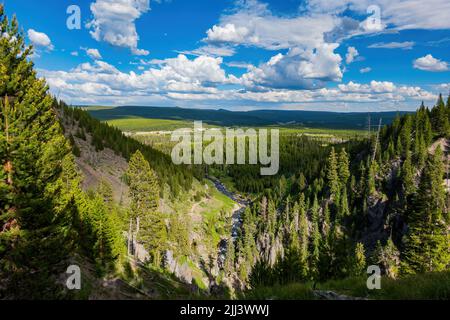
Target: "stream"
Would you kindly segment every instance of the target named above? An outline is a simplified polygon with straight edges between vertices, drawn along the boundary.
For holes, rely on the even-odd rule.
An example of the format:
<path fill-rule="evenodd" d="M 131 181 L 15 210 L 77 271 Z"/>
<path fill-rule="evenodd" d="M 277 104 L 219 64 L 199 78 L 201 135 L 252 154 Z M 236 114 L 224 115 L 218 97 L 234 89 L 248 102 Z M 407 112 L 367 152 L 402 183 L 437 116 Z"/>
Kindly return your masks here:
<path fill-rule="evenodd" d="M 250 203 L 248 200 L 244 199 L 240 196 L 229 191 L 224 184 L 220 181 L 216 179 L 208 178 L 211 182 L 213 182 L 216 189 L 223 194 L 232 200 L 239 204 L 240 208 L 234 211 L 232 215 L 232 220 L 231 237 L 235 243 L 239 236 L 239 231 L 242 225 L 242 215 L 247 207 Z M 227 245 L 228 239 L 222 239 L 220 243 L 219 256 L 219 262 L 223 263 L 225 259 L 227 250 Z"/>

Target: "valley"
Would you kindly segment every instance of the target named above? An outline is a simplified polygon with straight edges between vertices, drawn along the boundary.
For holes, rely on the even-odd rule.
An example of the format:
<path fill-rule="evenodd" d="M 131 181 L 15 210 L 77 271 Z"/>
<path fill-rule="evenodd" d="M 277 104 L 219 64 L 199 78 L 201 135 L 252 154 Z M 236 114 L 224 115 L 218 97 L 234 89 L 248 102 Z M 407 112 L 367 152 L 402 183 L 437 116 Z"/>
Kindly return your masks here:
<path fill-rule="evenodd" d="M 349 65 L 367 61 L 355 48 L 347 46 L 344 60 L 338 51 L 340 43 L 350 38 L 335 39 L 354 23 L 354 33 L 363 32 L 359 14 L 335 27 L 341 16 L 335 13 L 328 27 L 309 38 L 309 26 L 299 34 L 282 36 L 272 28 L 271 37 L 262 37 L 268 27 L 237 28 L 238 18 L 223 26 L 215 25 L 206 32 L 205 47 L 177 54 L 176 58 L 157 59 L 155 54 L 139 46 L 135 20 L 150 9 L 148 1 L 121 1 L 119 6 L 108 7 L 113 2 L 97 0 L 89 6 L 95 18 L 85 26 L 96 42 L 110 42 L 105 51 L 121 42 L 117 51 L 102 55 L 98 49 L 76 45 L 76 52 L 58 46 L 44 33 L 31 29 L 22 32 L 15 14 L 9 19 L 0 3 L 0 300 L 271 300 L 450 300 L 450 97 L 437 92 L 448 90 L 448 84 L 437 85 L 425 77 L 407 79 L 409 84 L 372 80 L 362 84 L 342 79 L 351 75 L 364 78 L 371 68 L 350 69 Z M 223 12 L 219 24 L 229 15 L 252 16 L 255 24 L 284 20 L 283 27 L 293 19 L 270 13 L 272 8 L 256 1 L 237 1 L 235 9 Z M 448 64 L 429 55 L 407 62 L 414 72 L 448 72 Z M 256 53 L 251 65 L 228 61 L 240 49 L 252 50 L 279 51 L 264 63 Z M 214 309 L 183 302 L 185 314 L 212 316 Z M 106 25 L 115 31 L 102 38 L 106 19 L 124 12 L 129 16 Z M 41 54 L 43 64 L 64 62 L 65 72 L 39 68 Z M 309 14 L 294 21 L 299 24 L 316 19 L 309 4 L 300 7 Z M 398 49 L 398 45 L 382 43 L 361 49 Z M 220 35 L 229 37 L 219 49 L 215 41 Z M 178 5 L 177 1 L 157 1 L 157 6 Z M 307 111 L 305 107 L 348 112 Z M 66 55 L 64 59 L 47 59 L 49 54 Z M 156 107 L 158 101 L 163 105 L 181 105 L 189 107 Z M 414 42 L 401 55 L 411 55 Z M 410 83 L 430 83 L 424 88 Z M 119 34 L 127 29 L 129 38 Z M 235 42 L 247 38 L 249 44 Z M 72 63 L 85 58 L 90 62 Z"/>

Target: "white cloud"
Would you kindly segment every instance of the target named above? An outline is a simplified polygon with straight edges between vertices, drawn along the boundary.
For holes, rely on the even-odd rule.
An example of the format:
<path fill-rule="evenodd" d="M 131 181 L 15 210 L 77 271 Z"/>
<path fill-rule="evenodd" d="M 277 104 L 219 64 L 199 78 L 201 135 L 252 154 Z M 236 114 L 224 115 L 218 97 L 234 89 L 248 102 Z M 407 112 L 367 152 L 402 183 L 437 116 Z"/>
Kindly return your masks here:
<path fill-rule="evenodd" d="M 347 9 L 363 14 L 367 14 L 367 9 L 372 5 L 377 5 L 380 9 L 382 25 L 391 25 L 391 28 L 398 30 L 415 29 L 425 29 L 429 30 L 444 29 L 450 29 L 450 19 L 448 19 L 448 12 L 450 12 L 450 2 L 447 0 L 429 0 L 425 1 L 421 0 L 308 0 L 308 9 L 313 12 L 333 14 L 338 14 L 342 13 Z"/>
<path fill-rule="evenodd" d="M 357 109 L 361 104 L 374 108 L 380 108 L 382 103 L 384 106 L 389 105 L 393 108 L 398 108 L 400 102 L 410 106 L 412 110 L 418 108 L 418 101 L 435 101 L 437 96 L 418 87 L 396 86 L 388 82 L 375 82 L 368 85 L 353 83 L 349 83 L 348 86 L 352 87 L 352 91 L 345 91 L 340 88 L 334 89 L 325 88 L 317 90 L 300 91 L 296 90 L 274 90 L 262 92 L 244 91 L 231 90 L 214 93 L 203 93 L 195 94 L 184 92 L 174 92 L 168 93 L 169 97 L 177 100 L 198 101 L 234 101 L 256 103 L 268 103 L 278 105 L 284 103 L 294 104 L 299 103 L 310 105 L 318 105 L 325 103 L 328 107 L 332 104 L 343 103 L 347 105 L 345 109 L 350 105 L 355 105 Z M 381 90 L 382 85 L 387 87 Z M 356 109 L 352 108 L 356 111 L 362 111 Z"/>
<path fill-rule="evenodd" d="M 255 0 L 239 1 L 236 10 L 230 14 L 222 16 L 219 23 L 207 31 L 207 38 L 203 40 L 211 44 L 225 44 L 229 46 L 250 46 L 275 51 L 285 49 L 289 50 L 287 54 L 276 54 L 271 60 L 256 67 L 249 67 L 249 71 L 242 79 L 244 86 L 255 90 L 263 90 L 264 88 L 307 89 L 324 87 L 326 81 L 340 81 L 342 77 L 342 72 L 340 68 L 341 57 L 333 51 L 339 47 L 338 43 L 326 41 L 326 34 L 334 30 L 339 24 L 339 19 L 329 15 L 306 15 L 294 17 L 285 17 L 274 15 L 268 8 L 267 4 L 263 4 Z"/>
<path fill-rule="evenodd" d="M 382 81 L 380 82 L 373 80 L 368 84 L 363 84 L 355 83 L 351 81 L 347 84 L 341 84 L 337 86 L 342 92 L 349 93 L 390 93 L 396 91 L 396 86 L 392 82 L 386 81 Z"/>
<path fill-rule="evenodd" d="M 102 59 L 102 57 L 98 49 L 88 48 L 81 48 L 86 51 L 86 53 L 91 59 L 98 60 Z"/>
<path fill-rule="evenodd" d="M 137 56 L 148 56 L 150 53 L 150 51 L 144 49 L 140 49 L 132 48 L 132 53 Z"/>
<path fill-rule="evenodd" d="M 246 38 L 250 31 L 245 27 L 237 27 L 233 24 L 229 23 L 227 25 L 221 26 L 214 25 L 212 28 L 207 31 L 207 38 L 209 42 L 223 42 L 240 44 L 247 40 Z"/>
<path fill-rule="evenodd" d="M 347 64 L 351 64 L 354 60 L 359 54 L 359 53 L 356 48 L 352 47 L 348 47 L 347 53 L 346 56 L 346 62 Z"/>
<path fill-rule="evenodd" d="M 78 51 L 72 51 L 70 54 L 73 56 L 78 57 L 76 56 L 80 56 L 79 55 Z"/>
<path fill-rule="evenodd" d="M 199 56 L 225 57 L 229 57 L 234 55 L 237 51 L 233 48 L 228 46 L 219 46 L 207 45 L 190 51 L 178 51 L 178 53 Z"/>
<path fill-rule="evenodd" d="M 308 0 L 299 12 L 285 17 L 271 12 L 268 5 L 254 0 L 236 0 L 237 6 L 221 17 L 217 24 L 207 30 L 203 45 L 192 51 L 181 51 L 176 58 L 146 60 L 136 57 L 132 63 L 137 66 L 135 71 L 124 72 L 101 60 L 100 52 L 86 52 L 94 61 L 82 64 L 69 71 L 40 71 L 48 80 L 53 91 L 60 89 L 70 100 L 91 103 L 130 104 L 171 103 L 182 106 L 196 100 L 195 106 L 225 104 L 233 105 L 300 104 L 333 106 L 340 103 L 360 106 L 366 104 L 378 108 L 399 103 L 410 103 L 416 107 L 416 100 L 435 100 L 435 95 L 419 87 L 413 87 L 386 81 L 372 81 L 365 84 L 350 82 L 330 88 L 329 82 L 341 82 L 343 77 L 343 59 L 336 51 L 344 40 L 356 35 L 416 28 L 435 29 L 450 25 L 447 19 L 441 19 L 448 5 L 445 0 L 430 0 L 434 6 L 427 12 L 418 0 Z M 95 0 L 91 6 L 94 19 L 88 24 L 92 35 L 96 40 L 127 48 L 135 55 L 148 55 L 149 51 L 138 48 L 139 36 L 134 22 L 149 10 L 149 0 Z M 226 73 L 222 66 L 224 62 L 222 57 L 232 57 L 241 46 L 258 48 L 273 51 L 272 58 L 258 65 L 251 65 L 241 62 L 227 62 L 227 66 L 247 69 L 240 78 Z M 381 27 L 377 30 L 366 29 L 365 24 L 366 10 L 371 4 L 380 5 L 382 16 Z M 448 64 L 429 55 L 415 60 L 414 64 L 431 71 L 448 70 Z M 373 43 L 370 48 L 409 49 L 415 46 L 414 42 Z M 349 47 L 344 59 L 348 65 L 361 59 L 355 47 Z M 361 14 L 347 16 L 346 8 Z M 370 66 L 358 70 L 363 73 L 371 72 Z"/>
<path fill-rule="evenodd" d="M 447 71 L 449 70 L 448 63 L 435 58 L 430 54 L 429 54 L 425 56 L 414 60 L 413 64 L 414 68 L 425 71 L 436 72 L 440 72 Z"/>
<path fill-rule="evenodd" d="M 232 61 L 225 64 L 229 67 L 230 67 L 242 69 L 249 69 L 253 67 L 253 65 L 249 63 L 245 62 L 237 61 Z"/>
<path fill-rule="evenodd" d="M 178 92 L 206 92 L 210 93 L 218 91 L 217 85 L 238 84 L 238 79 L 233 76 L 227 76 L 225 72 L 221 67 L 222 58 L 216 58 L 201 56 L 191 60 L 184 55 L 180 55 L 175 58 L 161 60 L 159 67 L 150 68 L 137 75 L 134 71 L 127 73 L 122 72 L 115 67 L 103 61 L 96 60 L 92 63 L 83 63 L 69 71 L 47 71 L 43 70 L 40 72 L 49 82 L 53 90 L 61 90 L 68 96 L 72 98 L 85 95 L 92 95 L 92 99 L 96 95 L 103 96 L 107 94 L 121 96 L 133 95 L 148 96 L 156 93 L 164 95 L 167 91 Z M 94 91 L 88 89 L 90 85 L 94 87 Z M 105 92 L 100 92 L 102 88 Z"/>
<path fill-rule="evenodd" d="M 324 44 L 312 50 L 304 50 L 297 48 L 291 49 L 286 55 L 278 54 L 271 58 L 270 61 L 257 67 L 250 67 L 250 71 L 242 76 L 242 84 L 250 89 L 263 90 L 263 88 L 304 89 L 311 89 L 324 88 L 326 81 L 340 81 L 343 75 L 340 67 L 341 57 L 334 52 L 338 44 Z"/>
<path fill-rule="evenodd" d="M 392 42 L 386 43 L 382 42 L 378 43 L 375 43 L 367 47 L 370 48 L 374 48 L 393 49 L 400 49 L 409 50 L 413 48 L 415 44 L 416 43 L 411 41 L 408 41 L 404 42 Z"/>
<path fill-rule="evenodd" d="M 450 83 L 442 83 L 444 84 L 437 85 L 436 88 L 438 90 L 443 91 L 441 90 L 448 91 L 450 90 Z"/>
<path fill-rule="evenodd" d="M 44 33 L 36 31 L 33 29 L 29 29 L 28 32 L 28 37 L 32 43 L 34 45 L 38 47 L 44 47 L 48 49 L 48 50 L 52 50 L 55 48 L 54 47 L 49 37 Z"/>
<path fill-rule="evenodd" d="M 95 40 L 100 41 L 104 41 L 115 46 L 129 48 L 134 55 L 139 55 L 144 56 L 149 54 L 149 51 L 138 48 L 139 36 L 136 29 L 135 21 L 150 10 L 149 0 L 97 0 L 90 5 L 94 19 L 86 25 L 91 30 L 90 33 Z"/>
<path fill-rule="evenodd" d="M 215 43 L 227 43 L 237 45 L 242 45 L 253 46 L 270 50 L 290 49 L 294 47 L 311 48 L 324 42 L 325 34 L 334 30 L 339 24 L 339 19 L 330 15 L 324 15 L 320 14 L 312 15 L 305 15 L 293 17 L 284 17 L 275 15 L 268 9 L 268 5 L 260 3 L 255 0 L 249 0 L 245 1 L 237 1 L 238 5 L 235 11 L 231 14 L 222 16 L 219 23 L 207 31 L 207 37 L 204 41 Z"/>
<path fill-rule="evenodd" d="M 196 102 L 196 107 L 217 107 L 217 101 L 222 105 L 253 105 L 257 104 L 278 106 L 283 103 L 290 104 L 300 103 L 311 106 L 318 106 L 322 103 L 328 106 L 332 105 L 338 108 L 340 103 L 358 108 L 365 104 L 374 108 L 392 105 L 397 108 L 400 102 L 413 109 L 417 107 L 417 100 L 434 101 L 437 96 L 418 87 L 412 87 L 397 85 L 388 81 L 372 81 L 368 84 L 362 84 L 351 82 L 340 85 L 336 88 L 325 88 L 313 90 L 296 90 L 269 88 L 263 91 L 249 91 L 224 87 L 228 84 L 238 84 L 242 80 L 226 74 L 221 67 L 222 58 L 198 57 L 192 60 L 183 55 L 174 58 L 161 60 L 159 66 L 150 68 L 138 74 L 133 71 L 126 73 L 103 61 L 81 64 L 71 71 L 53 71 L 39 70 L 39 74 L 46 78 L 53 92 L 61 92 L 61 98 L 71 103 L 88 104 L 102 104 L 123 105 L 135 104 L 192 106 L 192 101 Z M 275 66 L 283 61 L 283 57 L 275 56 L 268 64 Z"/>

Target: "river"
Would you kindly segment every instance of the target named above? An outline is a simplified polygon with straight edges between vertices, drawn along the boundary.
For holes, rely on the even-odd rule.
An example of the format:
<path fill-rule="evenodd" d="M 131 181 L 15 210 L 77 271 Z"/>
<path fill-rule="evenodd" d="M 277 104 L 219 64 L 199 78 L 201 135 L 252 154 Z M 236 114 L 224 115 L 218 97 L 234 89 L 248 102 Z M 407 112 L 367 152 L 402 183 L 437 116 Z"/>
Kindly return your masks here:
<path fill-rule="evenodd" d="M 242 215 L 250 203 L 248 200 L 244 199 L 239 195 L 229 191 L 226 187 L 220 180 L 216 179 L 208 178 L 213 183 L 217 190 L 229 198 L 239 204 L 239 209 L 235 210 L 232 215 L 231 237 L 235 243 L 239 236 L 239 231 L 242 225 Z M 226 256 L 228 239 L 222 239 L 220 244 L 219 255 L 219 261 L 223 263 Z"/>

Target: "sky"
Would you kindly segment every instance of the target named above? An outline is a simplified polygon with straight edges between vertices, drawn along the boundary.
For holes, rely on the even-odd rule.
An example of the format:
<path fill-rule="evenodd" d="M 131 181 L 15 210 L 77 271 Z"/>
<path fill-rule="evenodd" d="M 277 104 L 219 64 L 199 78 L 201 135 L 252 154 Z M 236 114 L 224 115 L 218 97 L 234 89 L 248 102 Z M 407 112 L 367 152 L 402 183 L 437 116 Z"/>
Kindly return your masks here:
<path fill-rule="evenodd" d="M 3 0 L 7 15 L 16 15 L 28 43 L 34 46 L 33 60 L 40 76 L 46 79 L 53 94 L 72 105 L 131 105 L 240 110 L 267 109 L 292 110 L 311 110 L 351 112 L 415 110 L 423 100 L 427 106 L 433 106 L 440 92 L 447 96 L 450 90 L 450 0 L 440 0 L 214 0 Z"/>

